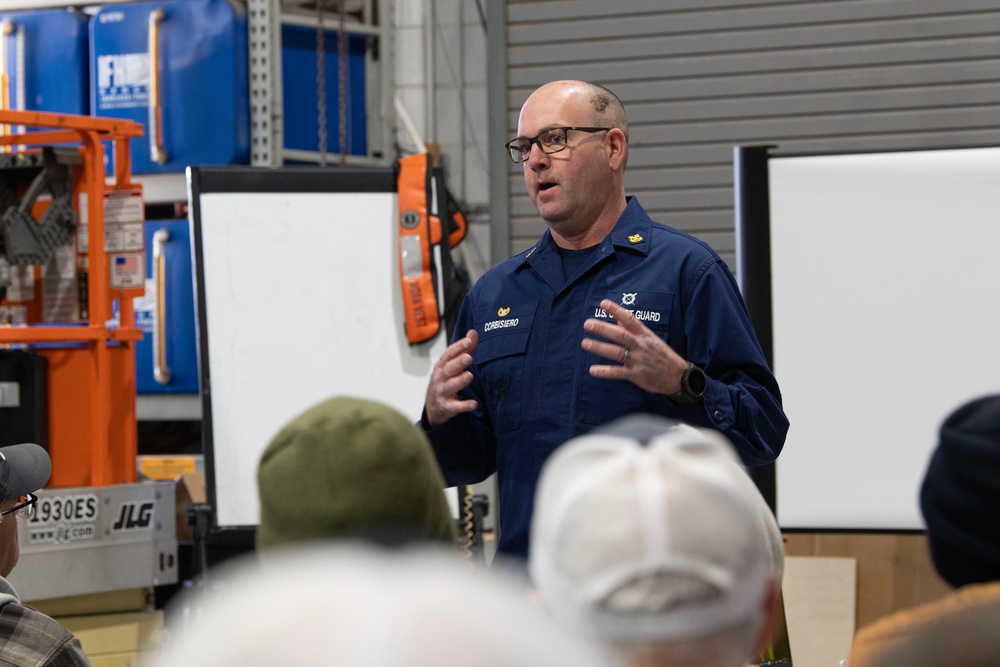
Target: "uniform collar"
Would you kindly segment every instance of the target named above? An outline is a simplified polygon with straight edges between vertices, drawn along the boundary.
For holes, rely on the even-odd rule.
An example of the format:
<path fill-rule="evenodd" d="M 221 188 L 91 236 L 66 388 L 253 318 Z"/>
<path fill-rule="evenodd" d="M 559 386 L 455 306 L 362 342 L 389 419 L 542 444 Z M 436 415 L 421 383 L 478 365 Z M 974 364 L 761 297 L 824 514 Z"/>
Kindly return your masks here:
<path fill-rule="evenodd" d="M 612 230 L 601 243 L 594 257 L 603 257 L 618 249 L 626 249 L 644 255 L 648 254 L 650 233 L 652 221 L 635 196 L 628 196 L 626 206 Z M 557 255 L 558 251 L 552 238 L 551 231 L 547 228 L 534 246 L 522 253 L 520 266 L 530 265 L 537 270 L 540 268 L 538 263 L 540 258 L 548 254 Z"/>
<path fill-rule="evenodd" d="M 603 243 L 610 243 L 614 249 L 623 249 L 643 255 L 648 255 L 652 221 L 635 196 L 626 197 L 627 205 L 616 224 Z"/>
<path fill-rule="evenodd" d="M 611 231 L 599 245 L 588 263 L 591 266 L 620 251 L 646 256 L 649 251 L 649 241 L 652 221 L 634 196 L 628 196 L 626 207 Z M 523 252 L 517 270 L 521 270 L 529 267 L 536 272 L 557 292 L 566 287 L 566 282 L 563 272 L 561 259 L 550 230 L 546 229 L 534 246 Z"/>

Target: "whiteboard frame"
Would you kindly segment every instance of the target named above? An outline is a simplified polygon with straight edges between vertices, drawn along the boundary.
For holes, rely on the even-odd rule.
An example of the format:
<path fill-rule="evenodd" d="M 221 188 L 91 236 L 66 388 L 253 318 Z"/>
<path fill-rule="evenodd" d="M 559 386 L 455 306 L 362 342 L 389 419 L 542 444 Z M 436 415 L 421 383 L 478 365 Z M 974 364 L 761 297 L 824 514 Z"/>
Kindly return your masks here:
<path fill-rule="evenodd" d="M 765 321 L 774 370 L 791 424 L 783 452 L 775 464 L 776 515 L 783 530 L 924 531 L 918 501 L 919 488 L 943 420 L 953 409 L 977 396 L 1000 391 L 1000 348 L 994 341 L 1000 322 L 1000 271 L 996 271 L 996 248 L 1000 248 L 1000 147 L 822 155 L 770 155 L 768 147 L 758 147 L 741 156 L 752 176 L 737 174 L 737 211 L 738 274 L 755 322 Z"/>
<path fill-rule="evenodd" d="M 280 427 L 305 409 L 332 395 L 351 395 L 382 401 L 418 421 L 430 370 L 446 345 L 444 330 L 426 344 L 410 345 L 406 339 L 399 278 L 396 176 L 392 168 L 323 169 L 315 168 L 189 167 L 188 174 L 196 296 L 207 499 L 210 509 L 210 535 L 215 543 L 251 544 L 259 516 L 255 469 L 264 448 Z"/>

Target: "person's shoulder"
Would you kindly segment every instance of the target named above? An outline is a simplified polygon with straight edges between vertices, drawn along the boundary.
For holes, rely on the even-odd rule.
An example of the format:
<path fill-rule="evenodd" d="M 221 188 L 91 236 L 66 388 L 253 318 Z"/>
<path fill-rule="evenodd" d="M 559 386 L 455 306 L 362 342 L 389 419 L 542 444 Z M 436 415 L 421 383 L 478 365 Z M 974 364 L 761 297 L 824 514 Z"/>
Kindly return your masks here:
<path fill-rule="evenodd" d="M 90 664 L 74 634 L 65 627 L 50 617 L 30 607 L 17 603 L 9 603 L 0 610 L 0 641 L 3 645 L 3 660 L 0 664 L 34 664 L 52 666 L 85 666 Z"/>
<path fill-rule="evenodd" d="M 1000 638 L 993 624 L 984 624 L 983 620 L 1000 618 L 1000 581 L 965 586 L 950 592 L 938 599 L 896 612 L 859 629 L 855 636 L 848 662 L 851 667 L 874 667 L 892 664 L 907 664 L 906 659 L 918 655 L 935 655 L 944 646 L 954 664 L 988 664 L 980 661 L 987 655 L 995 658 L 1000 650 Z"/>
<path fill-rule="evenodd" d="M 651 242 L 650 251 L 655 253 L 666 252 L 674 254 L 680 251 L 702 255 L 709 259 L 719 259 L 718 253 L 705 241 L 688 233 L 653 218 L 642 206 L 638 199 L 634 196 L 629 198 L 627 207 L 622 216 L 620 224 L 628 225 L 648 226 Z"/>
<path fill-rule="evenodd" d="M 706 258 L 719 259 L 719 254 L 707 242 L 691 234 L 657 221 L 651 221 L 650 229 L 654 240 L 654 246 L 660 246 L 672 250 L 683 249 L 693 253 L 704 254 Z"/>
<path fill-rule="evenodd" d="M 539 241 L 518 253 L 502 261 L 487 269 L 477 281 L 474 287 L 478 287 L 504 280 L 517 272 L 531 256 L 538 252 L 542 241 Z"/>
<path fill-rule="evenodd" d="M 547 231 L 533 244 L 498 264 L 496 268 L 501 268 L 505 267 L 511 271 L 517 268 L 547 245 L 552 243 L 550 235 Z"/>
<path fill-rule="evenodd" d="M 682 276 L 693 283 L 700 281 L 703 277 L 726 266 L 720 255 L 705 241 L 690 234 L 662 223 L 653 221 L 650 226 L 650 241 L 647 259 L 657 264 L 661 263 L 677 268 Z"/>

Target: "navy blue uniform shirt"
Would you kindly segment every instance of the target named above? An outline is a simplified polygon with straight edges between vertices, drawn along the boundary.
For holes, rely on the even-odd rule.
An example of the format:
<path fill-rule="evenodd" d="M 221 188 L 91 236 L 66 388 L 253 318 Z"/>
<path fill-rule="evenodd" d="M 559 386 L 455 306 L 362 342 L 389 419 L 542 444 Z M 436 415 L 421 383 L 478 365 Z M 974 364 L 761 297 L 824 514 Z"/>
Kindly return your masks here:
<path fill-rule="evenodd" d="M 533 247 L 489 270 L 473 287 L 461 306 L 454 335 L 456 341 L 474 327 L 480 337 L 470 370 L 475 380 L 461 395 L 479 401 L 477 411 L 458 415 L 434 430 L 422 419 L 446 480 L 451 485 L 476 483 L 498 471 L 500 553 L 526 557 L 534 494 L 542 465 L 552 452 L 569 439 L 626 414 L 643 411 L 719 430 L 732 441 L 746 465 L 771 463 L 781 450 L 788 427 L 776 381 L 765 361 L 734 278 L 719 256 L 705 242 L 651 220 L 635 198 L 631 198 L 613 230 L 574 275 L 564 276 L 561 257 L 548 229 Z M 612 318 L 598 306 L 603 298 L 622 304 L 684 359 L 703 367 L 709 380 L 702 403 L 675 407 L 663 395 L 652 394 L 627 381 L 599 379 L 589 376 L 590 365 L 614 363 L 581 349 L 586 318 Z"/>

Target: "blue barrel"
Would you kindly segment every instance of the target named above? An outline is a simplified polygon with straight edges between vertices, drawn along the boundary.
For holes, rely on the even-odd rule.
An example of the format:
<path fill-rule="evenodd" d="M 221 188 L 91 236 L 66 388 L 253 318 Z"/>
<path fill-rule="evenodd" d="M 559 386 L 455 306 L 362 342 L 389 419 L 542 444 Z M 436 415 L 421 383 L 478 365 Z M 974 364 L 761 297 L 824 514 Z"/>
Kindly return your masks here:
<path fill-rule="evenodd" d="M 78 10 L 55 9 L 17 12 L 0 12 L 0 48 L 3 52 L 0 60 L 7 76 L 6 109 L 67 113 L 88 115 L 90 93 L 89 80 L 88 17 Z"/>
<path fill-rule="evenodd" d="M 189 223 L 186 219 L 173 220 L 149 220 L 145 222 L 146 272 L 146 294 L 134 300 L 136 327 L 143 331 L 143 338 L 135 344 L 137 394 L 163 394 L 198 393 L 199 387 L 193 280 Z M 158 304 L 162 297 L 162 309 Z"/>
<path fill-rule="evenodd" d="M 105 5 L 90 20 L 91 103 L 95 116 L 128 119 L 144 124 L 145 135 L 131 142 L 132 174 L 181 172 L 189 165 L 246 164 L 249 160 L 250 138 L 247 31 L 245 10 L 224 0 L 169 0 L 159 1 Z"/>

